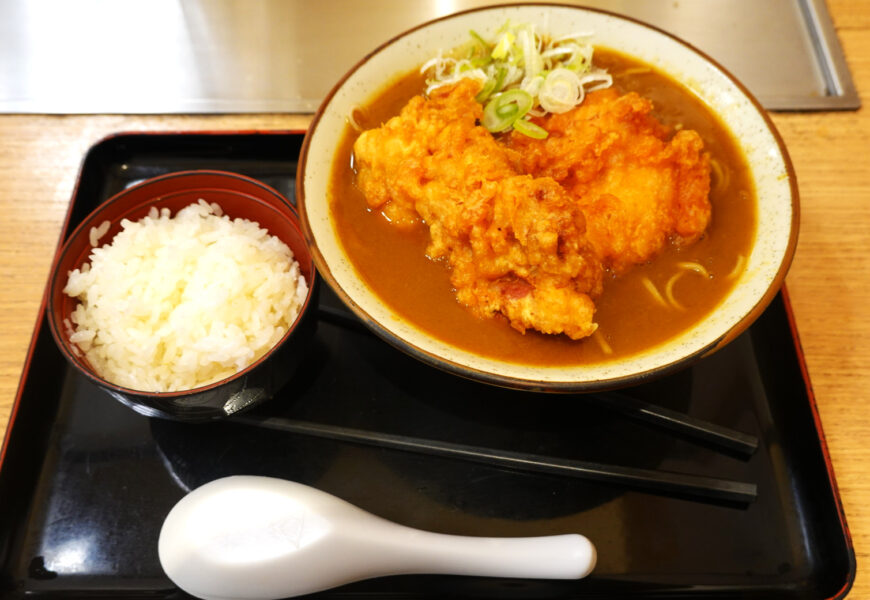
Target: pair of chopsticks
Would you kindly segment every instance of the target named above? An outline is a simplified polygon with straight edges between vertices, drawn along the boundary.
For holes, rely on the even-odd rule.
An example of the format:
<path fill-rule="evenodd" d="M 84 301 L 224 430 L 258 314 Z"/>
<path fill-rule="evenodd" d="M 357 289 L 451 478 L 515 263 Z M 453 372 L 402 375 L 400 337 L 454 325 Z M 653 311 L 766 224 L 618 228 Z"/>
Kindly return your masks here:
<path fill-rule="evenodd" d="M 574 460 L 452 443 L 309 422 L 279 417 L 261 417 L 242 414 L 233 418 L 234 422 L 283 432 L 463 460 L 518 470 L 579 478 L 601 482 L 619 484 L 644 490 L 715 501 L 742 504 L 750 503 L 757 498 L 757 486 L 751 483 L 680 473 Z M 583 398 L 636 420 L 672 431 L 688 440 L 703 444 L 715 450 L 748 458 L 758 449 L 757 437 L 636 399 L 623 393 L 608 392 L 599 394 L 585 394 Z M 355 316 L 342 308 L 319 306 L 320 317 L 339 325 L 369 332 Z"/>
<path fill-rule="evenodd" d="M 540 455 L 479 447 L 309 422 L 279 417 L 265 417 L 240 414 L 232 420 L 241 424 L 296 434 L 397 450 L 458 459 L 511 469 L 579 478 L 601 482 L 618 484 L 641 489 L 715 501 L 744 504 L 754 501 L 757 496 L 757 485 L 749 483 L 671 472 L 556 458 Z"/>

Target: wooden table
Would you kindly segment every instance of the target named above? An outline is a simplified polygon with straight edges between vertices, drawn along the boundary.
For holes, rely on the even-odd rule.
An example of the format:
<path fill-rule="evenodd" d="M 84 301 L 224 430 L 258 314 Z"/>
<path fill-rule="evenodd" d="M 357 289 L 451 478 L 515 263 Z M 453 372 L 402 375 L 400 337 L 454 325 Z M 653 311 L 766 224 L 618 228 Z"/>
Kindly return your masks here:
<path fill-rule="evenodd" d="M 858 558 L 859 572 L 849 598 L 870 598 L 870 576 L 861 570 L 870 556 L 870 410 L 866 401 L 870 387 L 870 161 L 870 98 L 865 95 L 870 86 L 870 3 L 863 0 L 829 0 L 829 7 L 857 87 L 866 106 L 857 112 L 772 115 L 791 153 L 800 186 L 802 218 L 800 240 L 787 283 L 818 406 Z M 119 131 L 186 130 L 304 129 L 310 119 L 305 115 L 247 115 L 239 116 L 0 116 L 0 275 L 0 433 L 6 430 L 52 259 L 82 157 L 89 147 L 104 136 Z"/>

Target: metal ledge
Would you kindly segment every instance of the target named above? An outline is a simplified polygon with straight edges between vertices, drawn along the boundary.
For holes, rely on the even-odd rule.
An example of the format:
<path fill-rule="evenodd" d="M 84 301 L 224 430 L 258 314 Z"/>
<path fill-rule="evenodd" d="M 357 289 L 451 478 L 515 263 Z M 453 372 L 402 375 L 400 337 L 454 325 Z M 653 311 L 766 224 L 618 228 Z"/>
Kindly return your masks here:
<path fill-rule="evenodd" d="M 124 113 L 131 114 L 191 113 L 313 112 L 330 88 L 360 57 L 399 32 L 424 21 L 469 8 L 502 2 L 473 0 L 343 0 L 312 2 L 308 0 L 118 0 L 112 1 L 10 0 L 0 3 L 0 112 L 66 114 Z M 845 110 L 859 108 L 860 101 L 823 0 L 587 0 L 579 4 L 632 16 L 680 36 L 725 65 L 770 110 Z"/>

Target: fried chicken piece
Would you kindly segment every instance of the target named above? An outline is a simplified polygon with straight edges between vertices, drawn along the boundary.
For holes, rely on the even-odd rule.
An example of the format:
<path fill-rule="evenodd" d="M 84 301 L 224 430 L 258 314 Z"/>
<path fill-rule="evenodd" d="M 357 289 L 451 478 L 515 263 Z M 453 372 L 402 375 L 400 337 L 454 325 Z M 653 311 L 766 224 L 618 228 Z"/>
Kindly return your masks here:
<path fill-rule="evenodd" d="M 515 169 L 516 158 L 478 124 L 483 110 L 474 98 L 481 84 L 467 79 L 457 84 L 434 91 L 428 99 L 414 97 L 399 114 L 381 127 L 361 134 L 353 149 L 358 184 L 371 208 L 379 210 L 398 227 L 408 227 L 422 220 L 429 227 L 430 243 L 426 252 L 431 259 L 445 258 L 451 269 L 451 279 L 458 300 L 482 318 L 501 312 L 519 332 L 531 327 L 545 333 L 564 333 L 575 340 L 590 335 L 595 331 L 593 298 L 601 293 L 603 267 L 585 237 L 585 219 L 577 204 L 554 179 L 521 174 Z"/>
<path fill-rule="evenodd" d="M 564 186 L 580 204 L 586 218 L 587 237 L 606 266 L 617 274 L 654 258 L 670 241 L 678 245 L 689 245 L 702 235 L 710 220 L 710 160 L 696 131 L 682 130 L 673 135 L 651 114 L 653 103 L 633 92 L 620 96 L 613 88 L 589 94 L 580 106 L 566 113 L 549 115 L 536 121 L 550 133 L 545 140 L 535 140 L 513 132 L 507 144 L 514 150 L 518 168 L 537 177 L 551 177 Z"/>

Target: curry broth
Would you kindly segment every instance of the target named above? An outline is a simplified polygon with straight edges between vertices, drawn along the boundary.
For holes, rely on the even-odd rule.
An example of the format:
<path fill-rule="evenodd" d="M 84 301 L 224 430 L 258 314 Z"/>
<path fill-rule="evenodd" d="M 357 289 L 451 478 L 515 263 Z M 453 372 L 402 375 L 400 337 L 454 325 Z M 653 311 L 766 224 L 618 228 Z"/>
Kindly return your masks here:
<path fill-rule="evenodd" d="M 576 342 L 563 335 L 546 335 L 530 330 L 522 334 L 511 328 L 505 318 L 479 319 L 455 300 L 446 264 L 425 258 L 429 230 L 423 225 L 411 232 L 398 230 L 379 213 L 371 211 L 353 181 L 352 147 L 359 133 L 348 126 L 334 162 L 330 190 L 330 202 L 336 229 L 356 270 L 381 299 L 408 320 L 442 340 L 478 354 L 525 364 L 567 365 L 589 363 L 623 357 L 667 340 L 705 316 L 718 304 L 735 280 L 729 277 L 742 256 L 747 256 L 756 225 L 754 191 L 745 160 L 728 132 L 703 103 L 676 82 L 638 62 L 616 52 L 598 48 L 595 61 L 614 75 L 614 86 L 621 92 L 635 91 L 653 100 L 656 116 L 668 125 L 693 129 L 699 132 L 711 157 L 722 166 L 725 177 L 714 176 L 711 182 L 712 221 L 702 240 L 683 249 L 669 248 L 649 264 L 638 266 L 619 278 L 606 278 L 603 296 L 596 300 L 596 321 L 600 326 L 595 336 Z M 396 114 L 409 99 L 424 89 L 423 77 L 414 72 L 396 81 L 353 116 L 362 130 L 377 127 Z M 673 295 L 685 309 L 660 306 L 643 284 L 646 276 L 661 292 L 678 269 L 678 262 L 699 262 L 711 274 L 710 278 L 688 271 L 673 285 Z"/>

